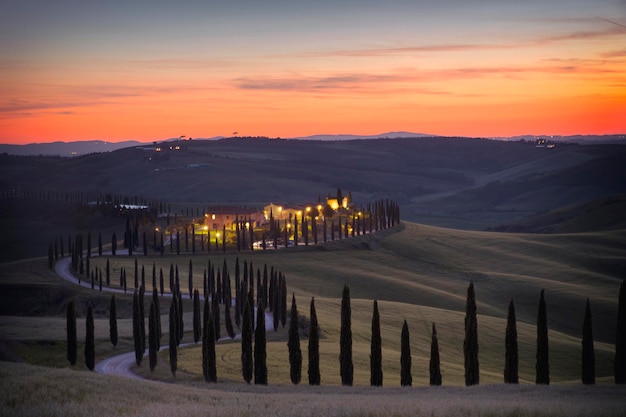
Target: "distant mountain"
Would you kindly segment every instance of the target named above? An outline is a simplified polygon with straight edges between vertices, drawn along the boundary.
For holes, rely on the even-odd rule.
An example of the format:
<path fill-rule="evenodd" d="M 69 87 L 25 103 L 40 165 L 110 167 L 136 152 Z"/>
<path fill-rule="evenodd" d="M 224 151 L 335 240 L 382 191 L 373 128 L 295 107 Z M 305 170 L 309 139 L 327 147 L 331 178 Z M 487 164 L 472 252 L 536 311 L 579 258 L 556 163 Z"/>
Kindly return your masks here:
<path fill-rule="evenodd" d="M 437 137 L 437 135 L 399 131 L 397 132 L 390 132 L 373 135 L 363 135 L 341 134 L 322 134 L 300 137 L 294 137 L 288 139 L 301 140 L 312 140 L 327 141 L 350 140 L 364 139 L 401 138 L 430 137 Z"/>
<path fill-rule="evenodd" d="M 34 143 L 23 145 L 0 144 L 0 153 L 5 153 L 15 155 L 64 156 L 65 157 L 76 156 L 94 153 L 110 152 L 118 149 L 136 146 L 146 144 L 136 141 L 112 142 L 107 142 L 99 140 L 93 140 L 91 141 L 60 142 L 42 143 Z"/>

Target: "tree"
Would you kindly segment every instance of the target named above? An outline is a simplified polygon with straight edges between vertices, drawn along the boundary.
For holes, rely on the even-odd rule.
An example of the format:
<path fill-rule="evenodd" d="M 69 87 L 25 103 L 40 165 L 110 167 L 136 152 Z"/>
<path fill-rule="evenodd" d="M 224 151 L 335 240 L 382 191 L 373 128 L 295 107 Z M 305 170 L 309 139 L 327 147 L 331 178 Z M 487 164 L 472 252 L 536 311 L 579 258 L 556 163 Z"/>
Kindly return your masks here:
<path fill-rule="evenodd" d="M 371 330 L 372 328 L 370 361 L 370 373 L 371 371 L 370 382 L 371 386 L 383 386 L 382 353 L 382 345 L 380 329 L 380 319 L 378 309 L 377 301 L 374 300 L 373 312 Z"/>
<path fill-rule="evenodd" d="M 434 322 L 432 325 L 431 350 L 429 367 L 430 381 L 430 386 L 440 386 L 442 383 L 442 377 L 440 367 L 440 358 L 438 340 L 436 327 Z"/>
<path fill-rule="evenodd" d="M 266 340 L 265 317 L 265 313 L 263 305 L 260 305 L 257 309 L 257 317 L 255 333 L 254 337 L 255 341 L 254 346 L 254 376 L 255 384 L 267 385 L 268 380 L 266 360 Z"/>
<path fill-rule="evenodd" d="M 116 233 L 114 233 L 112 234 L 111 243 L 111 247 L 112 255 L 114 256 L 116 255 L 117 245 L 117 240 Z"/>
<path fill-rule="evenodd" d="M 67 342 L 67 358 L 71 365 L 75 365 L 77 360 L 77 334 L 76 323 L 75 304 L 73 300 L 67 303 L 66 312 L 67 316 L 66 320 Z"/>
<path fill-rule="evenodd" d="M 194 343 L 197 343 L 201 339 L 202 333 L 200 311 L 200 307 L 199 290 L 195 289 L 193 293 L 193 325 Z"/>
<path fill-rule="evenodd" d="M 478 348 L 477 324 L 475 295 L 473 282 L 471 282 L 467 292 L 465 326 L 464 353 L 465 377 L 465 382 L 466 386 L 475 385 L 479 385 L 479 371 Z"/>
<path fill-rule="evenodd" d="M 206 329 L 206 366 L 207 370 L 205 378 L 206 382 L 217 382 L 216 355 L 216 336 L 214 331 L 215 327 L 213 321 L 213 317 L 209 314 Z"/>
<path fill-rule="evenodd" d="M 189 298 L 191 299 L 193 294 L 193 270 L 192 261 L 190 258 L 189 262 L 188 281 L 189 294 Z"/>
<path fill-rule="evenodd" d="M 536 384 L 542 384 L 549 385 L 550 381 L 549 372 L 549 347 L 548 338 L 547 315 L 546 306 L 544 296 L 544 291 L 542 288 L 540 296 L 540 300 L 538 309 L 537 328 L 537 340 L 536 363 Z"/>
<path fill-rule="evenodd" d="M 115 295 L 113 294 L 111 298 L 110 307 L 110 340 L 114 348 L 115 348 L 118 342 L 117 318 L 116 307 Z"/>
<path fill-rule="evenodd" d="M 170 306 L 169 319 L 169 354 L 170 368 L 171 372 L 174 377 L 177 369 L 177 357 L 178 335 L 178 319 L 176 309 L 176 302 L 172 301 Z"/>
<path fill-rule="evenodd" d="M 247 301 L 244 307 L 242 326 L 242 334 L 241 338 L 242 348 L 241 358 L 242 366 L 242 374 L 245 381 L 249 384 L 252 379 L 253 371 L 253 357 L 252 344 L 253 322 L 253 316 L 252 307 Z"/>
<path fill-rule="evenodd" d="M 91 371 L 93 371 L 95 364 L 95 331 L 94 324 L 93 311 L 91 305 L 88 306 L 86 321 L 86 333 L 84 353 L 85 353 L 85 361 L 87 368 Z"/>
<path fill-rule="evenodd" d="M 226 302 L 224 306 L 225 314 L 224 312 L 225 318 L 225 325 L 228 336 L 232 339 L 234 339 L 235 335 L 230 309 L 231 304 L 229 300 L 228 302 Z"/>
<path fill-rule="evenodd" d="M 595 357 L 593 336 L 592 329 L 592 324 L 590 302 L 588 298 L 587 300 L 583 324 L 582 347 L 582 384 L 591 385 L 595 384 Z"/>
<path fill-rule="evenodd" d="M 310 307 L 310 323 L 308 347 L 308 358 L 309 356 L 308 371 L 309 385 L 320 385 L 321 381 L 319 359 L 319 330 L 314 301 L 312 297 Z"/>
<path fill-rule="evenodd" d="M 400 360 L 401 364 L 401 386 L 412 386 L 411 364 L 411 360 L 410 339 L 408 325 L 406 320 L 404 320 L 401 333 L 401 356 Z"/>
<path fill-rule="evenodd" d="M 340 372 L 342 383 L 342 385 L 351 386 L 353 383 L 353 371 L 352 348 L 351 316 L 350 295 L 349 288 L 345 283 L 342 294 L 341 313 L 340 348 L 340 354 L 339 358 L 340 362 Z"/>
<path fill-rule="evenodd" d="M 142 349 L 140 316 L 139 297 L 137 290 L 135 290 L 133 297 L 133 336 L 135 353 L 135 357 L 137 366 L 141 366 L 142 359 L 145 349 Z"/>
<path fill-rule="evenodd" d="M 103 251 L 102 248 L 103 245 L 102 240 L 101 232 L 99 232 L 98 235 L 98 255 L 101 256 L 102 256 Z"/>
<path fill-rule="evenodd" d="M 620 284 L 618 307 L 618 313 L 616 334 L 615 355 L 614 363 L 615 383 L 618 384 L 626 384 L 626 279 Z"/>
<path fill-rule="evenodd" d="M 513 299 L 511 299 L 509 304 L 505 337 L 505 356 L 504 379 L 504 383 L 519 384 L 518 371 L 518 346 L 515 309 Z"/>
<path fill-rule="evenodd" d="M 290 314 L 289 335 L 288 342 L 290 369 L 290 377 L 293 384 L 295 385 L 299 384 L 301 380 L 302 362 L 302 355 L 300 345 L 297 304 L 296 304 L 295 293 L 292 296 L 292 304 Z"/>
<path fill-rule="evenodd" d="M 153 302 L 150 303 L 149 318 L 149 363 L 150 371 L 153 372 L 157 364 L 157 353 L 159 349 L 158 333 L 157 328 L 157 318 L 156 307 Z"/>

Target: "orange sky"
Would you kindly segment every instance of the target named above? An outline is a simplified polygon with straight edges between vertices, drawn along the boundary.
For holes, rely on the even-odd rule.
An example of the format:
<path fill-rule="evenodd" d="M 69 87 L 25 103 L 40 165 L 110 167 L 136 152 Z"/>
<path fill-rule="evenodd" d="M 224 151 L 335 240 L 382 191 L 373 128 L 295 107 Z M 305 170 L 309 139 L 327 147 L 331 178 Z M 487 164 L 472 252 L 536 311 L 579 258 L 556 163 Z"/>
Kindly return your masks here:
<path fill-rule="evenodd" d="M 536 2 L 513 6 L 485 0 L 471 3 L 454 0 L 444 8 L 422 1 L 382 3 L 371 1 L 337 3 L 322 1 L 314 9 L 279 0 L 260 4 L 235 1 L 231 6 L 206 4 L 175 8 L 166 2 L 151 2 L 137 8 L 115 1 L 98 6 L 101 10 L 81 9 L 80 3 L 67 0 L 56 2 L 14 2 L 0 18 L 0 143 L 23 143 L 99 139 L 109 141 L 133 140 L 152 141 L 184 135 L 197 138 L 232 135 L 284 137 L 345 133 L 371 135 L 393 130 L 457 136 L 509 136 L 523 134 L 605 134 L 626 133 L 626 9 L 622 0 L 576 1 Z"/>

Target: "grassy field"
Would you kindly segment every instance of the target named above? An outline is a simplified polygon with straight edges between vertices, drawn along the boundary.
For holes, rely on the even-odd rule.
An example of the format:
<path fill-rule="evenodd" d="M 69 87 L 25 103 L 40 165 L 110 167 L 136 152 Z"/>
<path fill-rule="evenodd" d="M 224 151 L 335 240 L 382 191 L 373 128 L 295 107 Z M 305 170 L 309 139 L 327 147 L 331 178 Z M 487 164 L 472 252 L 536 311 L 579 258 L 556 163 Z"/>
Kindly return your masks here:
<path fill-rule="evenodd" d="M 322 245 L 253 253 L 138 257 L 138 267 L 145 266 L 149 294 L 152 266 L 163 270 L 168 288 L 170 264 L 178 264 L 183 294 L 187 293 L 188 264 L 192 259 L 194 286 L 201 288 L 203 272 L 209 262 L 220 267 L 225 259 L 232 276 L 235 260 L 253 262 L 254 269 L 273 266 L 286 275 L 289 294 L 295 293 L 300 314 L 308 317 L 310 299 L 314 296 L 321 331 L 321 387 L 307 387 L 307 339 L 301 334 L 304 386 L 290 386 L 285 329 L 268 333 L 268 387 L 247 386 L 241 376 L 239 341 L 224 341 L 217 344 L 218 385 L 205 385 L 201 373 L 200 347 L 181 348 L 176 386 L 142 383 L 86 373 L 79 349 L 79 363 L 70 369 L 54 370 L 2 363 L 0 382 L 8 394 L 2 406 L 10 415 L 27 415 L 43 403 L 30 403 L 11 387 L 51 378 L 65 380 L 63 387 L 37 386 L 56 408 L 48 414 L 73 415 L 86 406 L 84 415 L 100 415 L 99 407 L 126 386 L 138 394 L 117 404 L 113 414 L 163 415 L 184 404 L 185 415 L 199 415 L 209 407 L 214 415 L 232 415 L 622 415 L 626 390 L 612 386 L 614 343 L 617 309 L 617 293 L 626 261 L 626 230 L 554 235 L 535 235 L 464 231 L 405 223 L 395 230 Z M 0 286 L 5 306 L 0 321 L 1 351 L 3 359 L 66 368 L 64 304 L 69 299 L 79 300 L 78 305 L 95 304 L 96 308 L 97 359 L 132 349 L 130 295 L 117 295 L 121 344 L 115 351 L 108 341 L 108 294 L 72 286 L 47 269 L 45 260 L 0 265 Z M 466 290 L 472 280 L 477 294 L 481 387 L 463 388 L 463 330 Z M 355 388 L 340 387 L 339 358 L 340 295 L 345 282 L 351 289 Z M 534 388 L 536 315 L 540 291 L 545 288 L 548 312 L 551 381 L 557 387 Z M 502 384 L 506 311 L 511 297 L 517 305 L 521 387 L 509 387 Z M 580 386 L 582 320 L 587 296 L 592 306 L 598 387 Z M 369 389 L 370 330 L 373 299 L 379 300 L 383 349 L 384 389 Z M 414 389 L 400 389 L 400 333 L 403 320 L 408 320 L 411 338 Z M 438 327 L 444 388 L 427 388 L 431 323 Z M 152 375 L 145 365 L 136 371 L 147 378 L 173 383 L 165 352 L 161 353 L 157 370 Z M 120 256 L 111 259 L 113 286 L 118 287 L 119 269 L 125 267 L 131 284 L 135 258 Z M 185 342 L 191 342 L 191 305 L 185 301 Z M 86 395 L 98 391 L 98 403 L 86 405 Z M 84 311 L 79 318 L 79 342 L 84 338 Z M 167 324 L 168 298 L 161 305 L 162 321 Z M 91 266 L 103 268 L 107 259 L 92 258 Z M 13 294 L 12 301 L 5 299 L 6 294 Z M 167 402 L 161 390 L 169 392 Z"/>

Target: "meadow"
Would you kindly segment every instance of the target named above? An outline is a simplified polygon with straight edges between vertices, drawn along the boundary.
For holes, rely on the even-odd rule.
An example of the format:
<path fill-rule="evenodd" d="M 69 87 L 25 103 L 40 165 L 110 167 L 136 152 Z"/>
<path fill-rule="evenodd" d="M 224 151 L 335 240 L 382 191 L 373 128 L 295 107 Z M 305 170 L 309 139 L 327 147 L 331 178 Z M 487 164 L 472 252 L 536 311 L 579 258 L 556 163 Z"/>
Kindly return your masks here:
<path fill-rule="evenodd" d="M 201 289 L 203 272 L 209 261 L 220 267 L 225 259 L 232 274 L 236 256 L 260 268 L 273 266 L 286 275 L 289 297 L 295 293 L 301 316 L 308 317 L 310 300 L 314 296 L 321 333 L 321 387 L 307 386 L 307 340 L 302 334 L 303 378 L 301 386 L 290 385 L 285 328 L 268 332 L 268 387 L 247 386 L 241 377 L 240 342 L 226 340 L 217 344 L 218 384 L 203 383 L 199 346 L 180 349 L 177 378 L 170 376 L 166 352 L 161 352 L 157 369 L 151 374 L 146 364 L 134 370 L 153 382 L 132 381 L 85 372 L 79 349 L 79 363 L 71 368 L 65 358 L 63 303 L 72 298 L 81 306 L 96 305 L 97 360 L 132 349 L 130 295 L 116 295 L 120 307 L 120 346 L 114 350 L 108 340 L 108 302 L 111 295 L 67 284 L 46 268 L 44 260 L 33 262 L 26 272 L 20 262 L 2 265 L 3 289 L 24 287 L 39 290 L 40 298 L 25 297 L 30 315 L 0 315 L 4 352 L 10 351 L 23 362 L 60 368 L 55 370 L 2 362 L 2 382 L 8 394 L 3 406 L 12 415 L 29 415 L 29 407 L 38 407 L 9 388 L 30 383 L 59 408 L 58 414 L 71 415 L 79 410 L 95 416 L 115 391 L 125 387 L 133 394 L 116 408 L 118 415 L 138 414 L 163 415 L 180 406 L 191 416 L 208 410 L 218 415 L 592 415 L 621 415 L 626 391 L 612 384 L 619 273 L 626 262 L 622 249 L 626 244 L 626 232 L 614 231 L 557 235 L 534 235 L 452 230 L 405 222 L 395 229 L 322 245 L 281 250 L 203 255 L 138 256 L 138 266 L 145 266 L 148 293 L 151 288 L 151 267 L 162 268 L 167 278 L 170 264 L 178 264 L 185 299 L 189 259 L 194 263 L 194 286 Z M 463 387 L 463 337 L 465 298 L 471 280 L 477 293 L 481 387 Z M 354 370 L 354 387 L 340 387 L 339 369 L 340 296 L 344 283 L 351 288 Z M 546 289 L 550 343 L 551 387 L 534 387 L 536 316 L 540 289 Z M 502 384 L 506 311 L 510 298 L 516 300 L 521 386 L 513 387 Z M 580 383 L 582 322 L 586 297 L 591 301 L 595 341 L 597 387 L 583 387 Z M 369 358 L 372 300 L 379 301 L 383 347 L 384 388 L 369 388 Z M 404 319 L 410 324 L 413 388 L 400 388 L 400 330 Z M 431 324 L 437 325 L 444 387 L 428 387 L 428 366 Z M 114 287 L 123 266 L 131 277 L 135 258 L 118 256 L 110 258 Z M 185 301 L 185 342 L 192 342 L 191 303 Z M 79 315 L 78 340 L 84 340 L 84 312 Z M 162 321 L 167 324 L 168 298 L 161 304 Z M 92 266 L 104 268 L 106 257 L 92 259 Z M 33 312 L 37 304 L 46 311 L 38 315 Z M 64 383 L 43 384 L 48 377 Z M 165 405 L 163 390 L 170 393 Z"/>

